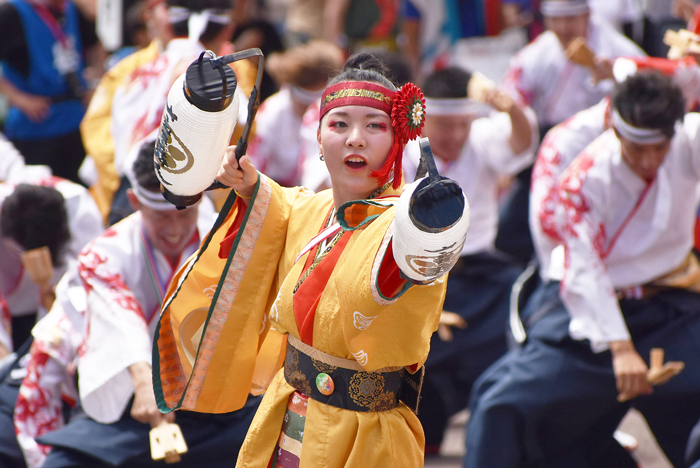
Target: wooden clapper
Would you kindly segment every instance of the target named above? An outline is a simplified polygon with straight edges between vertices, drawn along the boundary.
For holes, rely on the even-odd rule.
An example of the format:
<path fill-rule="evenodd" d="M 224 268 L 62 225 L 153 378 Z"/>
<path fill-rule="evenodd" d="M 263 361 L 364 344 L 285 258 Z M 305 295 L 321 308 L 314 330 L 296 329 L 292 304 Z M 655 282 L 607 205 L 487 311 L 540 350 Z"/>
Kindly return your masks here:
<path fill-rule="evenodd" d="M 187 452 L 188 449 L 180 428 L 176 423 L 163 423 L 151 429 L 149 434 L 150 438 L 151 454 L 153 460 L 159 460 L 164 459 L 167 464 L 179 463 L 181 459 L 180 455 Z"/>
<path fill-rule="evenodd" d="M 660 348 L 653 348 L 650 353 L 650 368 L 647 377 L 649 383 L 654 386 L 664 384 L 673 377 L 679 374 L 685 367 L 684 363 L 677 361 L 664 363 L 664 350 Z"/>
<path fill-rule="evenodd" d="M 49 285 L 49 283 L 53 275 L 53 266 L 50 251 L 47 246 L 42 247 L 26 251 L 20 256 L 24 267 L 33 282 L 39 286 L 41 297 L 41 304 L 46 310 L 50 310 L 55 298 L 55 296 Z"/>
<path fill-rule="evenodd" d="M 679 59 L 685 57 L 689 52 L 691 53 L 700 54 L 700 36 L 690 31 L 682 29 L 677 32 L 672 30 L 667 30 L 663 39 L 664 44 L 670 47 L 667 57 L 670 59 Z"/>
<path fill-rule="evenodd" d="M 668 362 L 664 364 L 664 350 L 660 348 L 653 348 L 650 353 L 650 367 L 647 376 L 647 381 L 653 386 L 661 385 L 667 382 L 673 377 L 679 374 L 685 367 L 684 363 L 679 361 Z M 631 398 L 625 394 L 620 394 L 618 397 L 618 401 L 623 402 L 627 401 Z"/>
<path fill-rule="evenodd" d="M 594 52 L 589 47 L 583 37 L 578 37 L 571 42 L 565 51 L 566 58 L 574 63 L 591 69 L 596 67 L 596 58 Z"/>
<path fill-rule="evenodd" d="M 467 98 L 482 102 L 487 102 L 487 96 L 489 92 L 497 87 L 495 83 L 487 77 L 477 71 L 471 73 L 472 74 L 467 86 Z M 506 94 L 500 94 L 495 97 L 497 105 L 501 106 L 503 109 L 507 109 L 513 104 L 512 100 Z"/>

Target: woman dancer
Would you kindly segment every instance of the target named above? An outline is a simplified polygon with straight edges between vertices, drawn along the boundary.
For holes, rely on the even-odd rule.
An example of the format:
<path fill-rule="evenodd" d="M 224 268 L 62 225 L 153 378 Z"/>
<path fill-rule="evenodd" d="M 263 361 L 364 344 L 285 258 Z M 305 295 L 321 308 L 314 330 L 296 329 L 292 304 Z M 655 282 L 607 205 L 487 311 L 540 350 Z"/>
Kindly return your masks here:
<path fill-rule="evenodd" d="M 266 393 L 238 459 L 238 467 L 423 467 L 424 435 L 415 411 L 431 334 L 436 330 L 445 291 L 444 277 L 459 256 L 469 222 L 468 205 L 459 187 L 434 201 L 452 206 L 437 210 L 422 209 L 422 201 L 441 188 L 423 179 L 404 187 L 401 166 L 403 144 L 419 135 L 425 109 L 421 91 L 409 82 L 399 90 L 382 74 L 382 64 L 370 54 L 351 56 L 342 73 L 332 80 L 322 96 L 318 134 L 321 156 L 328 168 L 334 187 L 315 195 L 304 188 L 282 188 L 256 170 L 246 155 L 237 162 L 232 147 L 228 150 L 217 180 L 234 188 L 230 213 L 173 281 L 163 310 L 154 351 L 154 387 L 161 412 L 180 408 L 204 412 L 227 412 L 241 407 L 249 393 Z M 442 213 L 442 220 L 429 216 Z"/>

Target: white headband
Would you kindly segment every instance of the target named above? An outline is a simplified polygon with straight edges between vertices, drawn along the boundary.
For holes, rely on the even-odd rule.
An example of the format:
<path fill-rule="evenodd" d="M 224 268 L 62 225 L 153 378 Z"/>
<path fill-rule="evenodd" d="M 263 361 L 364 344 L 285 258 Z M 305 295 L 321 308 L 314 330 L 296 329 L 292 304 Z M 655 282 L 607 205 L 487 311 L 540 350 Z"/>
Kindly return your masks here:
<path fill-rule="evenodd" d="M 654 144 L 661 143 L 669 138 L 660 130 L 656 129 L 639 128 L 628 124 L 620 115 L 616 108 L 612 113 L 612 122 L 619 135 L 626 139 L 638 144 Z"/>
<path fill-rule="evenodd" d="M 132 180 L 132 189 L 140 204 L 157 211 L 167 211 L 177 209 L 174 205 L 165 200 L 160 192 L 152 192 L 142 187 L 136 182 Z"/>
<path fill-rule="evenodd" d="M 540 10 L 543 16 L 554 17 L 576 16 L 588 13 L 590 11 L 587 0 L 544 0 L 540 6 Z"/>
<path fill-rule="evenodd" d="M 153 192 L 146 189 L 139 184 L 132 170 L 128 170 L 125 175 L 130 183 L 133 192 L 140 204 L 156 211 L 167 211 L 177 209 L 174 205 L 167 201 L 160 192 Z"/>
<path fill-rule="evenodd" d="M 295 85 L 290 85 L 290 91 L 291 95 L 294 99 L 300 103 L 305 105 L 309 105 L 315 102 L 320 99 L 325 89 L 314 91 L 307 90 Z"/>
<path fill-rule="evenodd" d="M 229 13 L 219 9 L 206 9 L 200 12 L 195 12 L 179 6 L 173 6 L 168 8 L 169 20 L 171 24 L 182 22 L 188 20 L 188 34 L 190 39 L 198 40 L 206 29 L 209 22 L 227 26 L 231 21 L 231 17 Z"/>
<path fill-rule="evenodd" d="M 426 106 L 425 104 L 426 113 L 432 116 L 468 115 L 476 114 L 482 116 L 487 114 L 493 109 L 487 104 L 473 99 L 465 98 L 429 98 L 425 98 Z"/>

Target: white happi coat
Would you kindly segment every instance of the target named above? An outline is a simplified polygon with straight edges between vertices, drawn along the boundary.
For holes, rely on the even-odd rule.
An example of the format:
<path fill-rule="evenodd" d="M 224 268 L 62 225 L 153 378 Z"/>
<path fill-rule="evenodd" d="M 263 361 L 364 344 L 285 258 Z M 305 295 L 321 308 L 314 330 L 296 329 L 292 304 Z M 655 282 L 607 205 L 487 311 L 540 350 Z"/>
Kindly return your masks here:
<path fill-rule="evenodd" d="M 27 181 L 27 183 L 55 188 L 64 196 L 71 238 L 63 254 L 63 265 L 54 267 L 54 273 L 50 284 L 55 285 L 71 264 L 76 262 L 78 254 L 87 243 L 103 231 L 102 217 L 98 208 L 89 192 L 84 187 L 69 181 L 55 177 L 51 177 Z M 40 318 L 47 312 L 41 307 L 38 287 L 31 279 L 22 266 L 20 257 L 6 246 L 4 242 L 0 242 L 0 294 L 5 300 L 12 316 L 22 316 L 38 312 Z M 15 189 L 16 185 L 12 184 L 0 184 L 0 205 Z M 11 337 L 0 331 L 0 343 L 12 349 Z"/>
<path fill-rule="evenodd" d="M 255 134 L 250 143 L 247 153 L 251 158 L 257 170 L 263 173 L 281 185 L 291 187 L 301 184 L 302 160 L 300 156 L 300 132 L 302 121 L 302 116 L 297 115 L 294 109 L 294 104 L 288 87 L 283 87 L 279 92 L 266 99 L 261 105 L 255 118 L 256 128 Z"/>
<path fill-rule="evenodd" d="M 556 35 L 550 31 L 546 31 L 517 54 L 512 60 L 503 85 L 527 104 L 532 107 L 537 115 L 540 127 L 549 127 L 562 122 L 576 113 L 594 105 L 611 92 L 613 87 L 613 80 L 604 80 L 594 85 L 587 69 L 568 60 Z M 632 42 L 606 24 L 598 22 L 595 18 L 590 18 L 587 40 L 588 45 L 599 58 L 613 58 L 623 56 L 641 56 L 645 53 Z"/>
<path fill-rule="evenodd" d="M 700 114 L 691 113 L 686 115 L 682 125 L 678 125 L 668 153 L 654 181 L 647 183 L 632 171 L 622 158 L 619 142 L 612 129 L 608 130 L 584 150 L 561 176 L 556 186 L 561 207 L 556 213 L 559 241 L 565 248 L 565 255 L 553 255 L 546 279 L 561 279 L 561 298 L 571 316 L 570 333 L 574 339 L 590 339 L 593 351 L 606 350 L 610 341 L 631 339 L 617 301 L 616 290 L 632 290 L 676 269 L 691 251 L 697 210 L 700 202 Z"/>
<path fill-rule="evenodd" d="M 35 439 L 46 433 L 58 429 L 64 425 L 63 412 L 63 401 L 74 403 L 79 399 L 75 382 L 75 368 L 84 334 L 84 313 L 86 305 L 86 294 L 78 273 L 77 265 L 74 264 L 57 285 L 56 300 L 49 313 L 36 324 L 32 331 L 34 341 L 28 356 L 29 360 L 15 408 L 14 420 L 18 443 L 23 453 L 28 468 L 38 468 L 42 466 L 51 447 L 38 444 Z"/>
<path fill-rule="evenodd" d="M 472 124 L 469 136 L 458 158 L 452 162 L 445 162 L 436 155 L 435 161 L 439 174 L 459 182 L 471 208 L 469 232 L 461 254 L 465 255 L 487 250 L 493 250 L 498 226 L 498 190 L 497 183 L 500 175 L 513 175 L 530 165 L 533 161 L 538 142 L 538 134 L 534 113 L 529 109 L 525 109 L 533 130 L 531 146 L 519 154 L 515 154 L 508 143 L 512 132 L 510 116 L 506 113 L 492 112 L 489 116 L 476 119 Z M 420 157 L 418 141 L 407 143 L 403 161 L 404 176 L 407 182 L 414 180 Z"/>
<path fill-rule="evenodd" d="M 112 423 L 120 418 L 134 392 L 133 384 L 128 367 L 137 362 L 151 362 L 152 352 L 152 340 L 158 320 L 163 295 L 172 276 L 196 249 L 213 224 L 214 212 L 211 204 L 205 196 L 200 206 L 197 228 L 198 237 L 194 238 L 182 253 L 178 265 L 172 265 L 158 250 L 150 249 L 144 240 L 141 213 L 137 212 L 111 227 L 87 246 L 79 255 L 79 272 L 87 292 L 87 329 L 84 348 L 78 363 L 79 378 L 79 390 L 82 407 L 89 416 L 101 423 Z"/>
<path fill-rule="evenodd" d="M 550 236 L 552 231 L 556 232 L 556 226 L 551 224 L 555 219 L 553 215 L 559 204 L 556 191 L 551 190 L 562 173 L 581 151 L 605 131 L 609 125 L 610 98 L 606 97 L 600 103 L 573 116 L 549 131 L 540 146 L 533 169 L 529 205 L 529 224 L 534 246 L 539 260 L 541 274 L 547 271 L 552 250 L 556 247 L 556 241 Z"/>
<path fill-rule="evenodd" d="M 130 170 L 141 142 L 150 134 L 159 128 L 167 96 L 174 82 L 205 49 L 201 43 L 187 39 L 171 39 L 163 53 L 154 60 L 143 65 L 129 74 L 115 91 L 111 114 L 111 132 L 115 146 L 114 155 L 115 168 L 120 176 L 127 174 Z M 245 122 L 247 115 L 247 98 L 237 86 L 239 107 L 238 122 Z"/>

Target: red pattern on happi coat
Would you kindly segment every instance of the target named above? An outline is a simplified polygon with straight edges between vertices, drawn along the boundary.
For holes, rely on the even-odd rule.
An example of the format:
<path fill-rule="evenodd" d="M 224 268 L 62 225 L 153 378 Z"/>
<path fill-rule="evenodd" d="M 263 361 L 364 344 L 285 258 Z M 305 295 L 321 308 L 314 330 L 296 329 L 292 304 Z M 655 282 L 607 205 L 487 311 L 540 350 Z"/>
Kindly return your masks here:
<path fill-rule="evenodd" d="M 523 68 L 519 65 L 509 69 L 503 80 L 503 88 L 510 88 L 516 91 L 521 99 L 521 103 L 526 105 L 531 106 L 534 101 L 535 93 L 531 90 L 525 89 L 522 84 Z"/>
<path fill-rule="evenodd" d="M 540 201 L 539 218 L 543 233 L 555 241 L 561 241 L 561 237 L 558 230 L 555 215 L 556 209 L 558 205 L 558 198 L 556 190 L 552 190 L 560 173 L 561 155 L 553 144 L 556 140 L 559 132 L 555 130 L 549 133 L 543 142 L 533 169 L 531 187 L 546 185 L 549 189 L 546 196 Z"/>
<path fill-rule="evenodd" d="M 78 268 L 79 274 L 85 288 L 88 293 L 94 289 L 94 284 L 100 284 L 106 287 L 111 297 L 121 308 L 132 311 L 145 320 L 145 316 L 139 303 L 119 273 L 114 273 L 109 270 L 106 265 L 108 260 L 105 254 L 101 254 L 93 250 L 93 243 L 92 243 L 79 254 L 78 261 L 79 259 Z M 114 228 L 108 228 L 100 237 L 114 237 L 118 234 Z"/>
<path fill-rule="evenodd" d="M 45 370 L 46 364 L 50 358 L 49 354 L 38 344 L 33 344 L 30 351 L 30 359 L 27 369 L 27 374 L 24 379 L 16 404 L 14 418 L 16 435 L 21 433 L 35 438 L 61 427 L 63 423 L 61 399 L 53 396 L 49 390 L 41 385 L 41 380 Z M 52 447 L 36 444 L 40 451 L 39 457 L 46 456 Z M 29 460 L 32 465 L 42 464 L 41 460 Z"/>
<path fill-rule="evenodd" d="M 129 76 L 129 83 L 124 87 L 141 86 L 145 90 L 149 89 L 153 81 L 158 79 L 161 75 L 167 71 L 170 59 L 165 55 L 159 55 L 154 61 L 147 63 L 133 71 Z M 148 115 L 149 108 L 146 105 L 146 111 L 139 116 L 135 116 L 136 123 L 133 128 L 133 133 L 131 136 L 131 142 L 137 142 L 142 140 L 147 136 L 158 128 L 162 119 L 162 108 L 154 115 Z M 167 91 L 161 100 L 165 103 L 167 96 Z M 151 100 L 154 97 L 150 96 Z"/>
<path fill-rule="evenodd" d="M 564 220 L 561 227 L 564 237 L 579 238 L 577 230 L 580 226 L 586 213 L 590 211 L 591 207 L 582 190 L 589 171 L 594 166 L 594 160 L 592 152 L 584 151 L 572 164 L 565 174 L 558 187 L 558 198 L 565 212 Z M 606 232 L 604 224 L 600 222 L 595 226 L 588 226 L 590 238 L 593 246 L 601 258 L 605 258 Z"/>
<path fill-rule="evenodd" d="M 113 273 L 106 267 L 107 257 L 93 250 L 94 241 L 78 255 L 78 270 L 83 286 L 89 295 L 97 284 L 106 287 L 109 297 L 104 299 L 113 301 L 122 309 L 131 311 L 141 319 L 144 327 L 148 327 L 145 316 L 140 304 L 119 273 Z M 78 347 L 78 354 L 81 358 L 87 350 L 87 342 L 90 331 L 90 323 L 88 319 L 82 344 Z M 109 228 L 99 237 L 114 237 L 118 234 L 115 229 Z"/>

